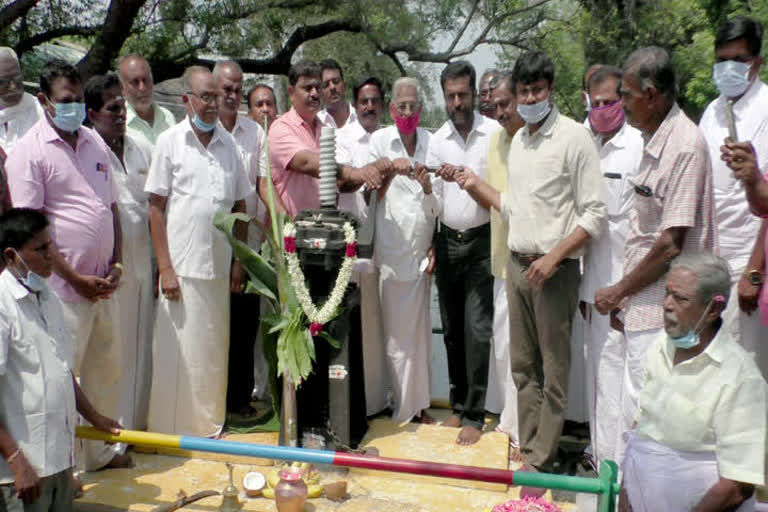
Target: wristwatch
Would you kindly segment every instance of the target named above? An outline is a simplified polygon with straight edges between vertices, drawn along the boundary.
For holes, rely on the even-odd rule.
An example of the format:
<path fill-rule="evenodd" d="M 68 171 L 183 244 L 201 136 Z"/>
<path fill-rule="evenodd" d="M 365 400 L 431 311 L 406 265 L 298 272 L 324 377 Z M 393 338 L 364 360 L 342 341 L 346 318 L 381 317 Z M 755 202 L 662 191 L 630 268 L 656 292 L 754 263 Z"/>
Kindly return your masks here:
<path fill-rule="evenodd" d="M 116 262 L 111 265 L 111 268 L 115 268 L 120 270 L 121 276 L 124 272 L 124 267 L 122 263 L 120 262 Z"/>
<path fill-rule="evenodd" d="M 763 273 L 758 270 L 753 269 L 745 272 L 744 274 L 747 279 L 752 285 L 757 286 L 763 284 L 764 280 Z"/>

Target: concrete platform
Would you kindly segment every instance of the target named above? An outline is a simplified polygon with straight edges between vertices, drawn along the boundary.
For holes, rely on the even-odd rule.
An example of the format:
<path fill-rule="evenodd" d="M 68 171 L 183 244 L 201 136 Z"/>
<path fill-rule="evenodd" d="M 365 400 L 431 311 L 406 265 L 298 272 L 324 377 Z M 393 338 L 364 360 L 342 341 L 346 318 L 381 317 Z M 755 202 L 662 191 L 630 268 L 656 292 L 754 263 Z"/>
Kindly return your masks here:
<path fill-rule="evenodd" d="M 83 475 L 85 494 L 77 503 L 76 511 L 87 512 L 149 511 L 174 502 L 181 488 L 189 495 L 208 489 L 221 491 L 227 486 L 228 474 L 224 461 L 235 462 L 234 477 L 244 511 L 276 511 L 274 501 L 262 497 L 248 499 L 242 489 L 242 476 L 249 471 L 268 472 L 271 467 L 264 458 L 246 462 L 241 458 L 201 453 L 181 453 L 167 454 L 134 452 L 135 469 L 112 469 Z M 348 498 L 342 502 L 333 502 L 324 498 L 309 500 L 304 512 L 342 511 L 347 512 L 482 512 L 519 495 L 519 488 L 500 485 L 360 470 L 339 472 L 338 468 L 320 468 L 323 482 L 346 480 L 348 484 Z M 401 426 L 387 420 L 379 419 L 373 421 L 363 444 L 377 447 L 383 456 L 476 465 L 498 468 L 507 468 L 508 444 L 506 436 L 489 431 L 475 446 L 464 447 L 454 444 L 458 429 L 412 424 Z M 228 439 L 265 444 L 276 444 L 275 434 L 230 435 Z M 216 511 L 221 503 L 221 497 L 213 496 L 190 505 L 184 510 Z M 574 504 L 557 504 L 564 510 L 575 510 Z"/>

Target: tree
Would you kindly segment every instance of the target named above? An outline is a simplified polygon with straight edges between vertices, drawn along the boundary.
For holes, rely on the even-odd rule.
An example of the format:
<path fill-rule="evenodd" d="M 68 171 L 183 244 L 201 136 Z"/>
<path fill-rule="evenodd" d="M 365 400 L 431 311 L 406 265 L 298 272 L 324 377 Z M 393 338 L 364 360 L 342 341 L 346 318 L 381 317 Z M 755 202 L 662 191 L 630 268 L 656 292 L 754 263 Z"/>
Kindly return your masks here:
<path fill-rule="evenodd" d="M 212 65 L 215 55 L 225 55 L 238 61 L 246 72 L 262 74 L 286 74 L 294 56 L 307 42 L 342 33 L 359 35 L 354 42 L 379 70 L 387 66 L 380 61 L 388 59 L 401 75 L 407 73 L 409 64 L 416 62 L 446 63 L 471 53 L 478 45 L 520 46 L 538 29 L 541 8 L 552 0 L 395 0 L 388 2 L 373 0 L 353 0 L 346 2 L 299 0 L 222 0 L 214 3 L 195 0 L 111 0 L 107 8 L 96 0 L 19 0 L 0 11 L 0 42 L 13 46 L 20 55 L 41 43 L 65 36 L 81 38 L 91 49 L 78 65 L 85 78 L 113 67 L 115 56 L 129 52 L 140 53 L 148 58 L 157 80 L 179 76 L 185 67 L 194 64 Z M 445 48 L 434 48 L 435 35 L 451 35 Z"/>

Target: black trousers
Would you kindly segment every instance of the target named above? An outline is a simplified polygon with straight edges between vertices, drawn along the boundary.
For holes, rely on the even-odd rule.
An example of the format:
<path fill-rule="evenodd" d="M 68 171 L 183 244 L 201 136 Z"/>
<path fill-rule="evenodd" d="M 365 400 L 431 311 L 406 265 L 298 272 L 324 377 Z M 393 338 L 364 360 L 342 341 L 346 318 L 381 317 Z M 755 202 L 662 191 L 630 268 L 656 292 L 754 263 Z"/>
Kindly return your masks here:
<path fill-rule="evenodd" d="M 230 312 L 230 336 L 228 370 L 228 383 L 226 401 L 227 411 L 236 412 L 249 405 L 254 385 L 254 348 L 259 326 L 260 302 L 257 294 L 232 293 L 231 297 Z"/>
<path fill-rule="evenodd" d="M 442 224 L 436 238 L 436 281 L 447 356 L 450 388 L 450 400 L 453 413 L 461 418 L 462 425 L 482 429 L 484 421 L 493 310 L 493 279 L 490 268 L 490 225 L 486 224 L 466 231 L 455 231 Z"/>

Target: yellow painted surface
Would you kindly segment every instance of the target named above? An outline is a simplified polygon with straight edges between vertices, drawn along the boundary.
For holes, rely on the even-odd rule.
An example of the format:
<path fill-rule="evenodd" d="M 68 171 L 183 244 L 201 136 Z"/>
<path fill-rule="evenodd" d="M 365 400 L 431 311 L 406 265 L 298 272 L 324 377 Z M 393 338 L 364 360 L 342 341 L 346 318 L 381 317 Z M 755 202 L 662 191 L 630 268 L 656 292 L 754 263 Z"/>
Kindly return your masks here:
<path fill-rule="evenodd" d="M 347 512 L 479 512 L 518 496 L 518 488 L 492 484 L 489 488 L 478 488 L 477 484 L 462 481 L 358 470 L 353 470 L 346 474 L 337 468 L 320 468 L 323 482 L 342 480 L 348 481 L 348 498 L 342 502 L 334 502 L 321 498 L 308 501 L 304 512 L 342 511 Z M 121 510 L 149 511 L 158 506 L 174 502 L 181 488 L 189 495 L 208 489 L 222 491 L 228 483 L 228 473 L 224 463 L 220 461 L 145 453 L 132 453 L 136 466 L 132 469 L 116 469 L 84 474 L 85 495 L 80 501 L 82 511 L 101 512 Z M 459 447 L 454 442 L 459 430 L 444 427 L 407 425 L 403 427 L 385 420 L 374 420 L 364 442 L 380 449 L 379 455 L 506 468 L 508 444 L 504 435 L 488 432 L 477 444 L 470 447 Z M 239 491 L 244 511 L 276 511 L 274 501 L 263 498 L 246 498 L 242 486 L 242 477 L 249 471 L 269 472 L 270 467 L 236 462 L 234 472 L 235 484 Z M 218 511 L 221 496 L 213 496 L 190 505 L 182 510 Z M 228 437 L 232 440 L 276 444 L 274 433 Z M 223 460 L 235 459 L 224 456 Z M 569 509 L 566 503 L 562 510 Z M 211 454 L 198 454 L 207 457 Z"/>

